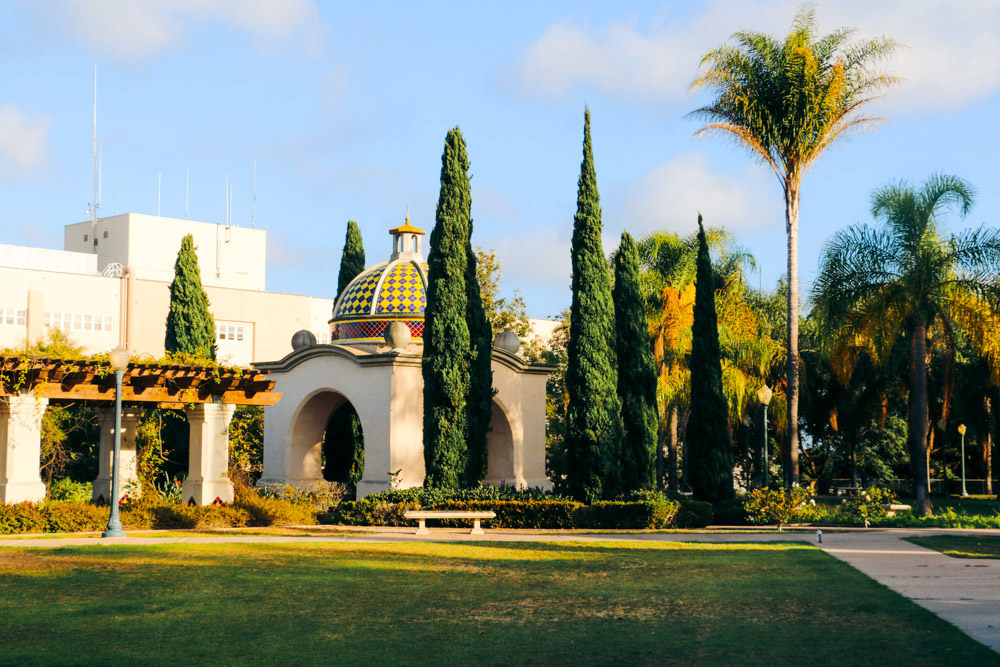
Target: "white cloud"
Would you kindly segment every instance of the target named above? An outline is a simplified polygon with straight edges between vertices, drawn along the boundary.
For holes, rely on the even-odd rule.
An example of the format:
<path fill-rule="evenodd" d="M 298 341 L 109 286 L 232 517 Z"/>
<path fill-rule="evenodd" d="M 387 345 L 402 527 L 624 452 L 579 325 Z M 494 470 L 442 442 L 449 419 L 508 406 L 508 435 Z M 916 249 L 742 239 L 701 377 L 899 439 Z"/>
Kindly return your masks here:
<path fill-rule="evenodd" d="M 621 190 L 620 205 L 612 207 L 611 215 L 605 215 L 606 222 L 616 221 L 633 235 L 638 237 L 655 230 L 670 229 L 682 233 L 688 233 L 696 229 L 697 213 L 702 213 L 708 226 L 724 226 L 736 234 L 762 228 L 775 221 L 775 211 L 782 211 L 783 207 L 776 199 L 777 188 L 767 171 L 757 165 L 748 165 L 738 173 L 722 173 L 712 171 L 709 159 L 704 153 L 693 151 L 678 155 L 667 162 L 654 168 Z"/>
<path fill-rule="evenodd" d="M 49 116 L 30 116 L 13 104 L 0 105 L 0 176 L 7 178 L 24 176 L 45 166 L 46 162 L 47 140 L 51 120 Z"/>
<path fill-rule="evenodd" d="M 64 28 L 94 51 L 123 61 L 140 61 L 180 45 L 194 28 L 206 23 L 218 22 L 246 31 L 258 39 L 263 47 L 270 48 L 294 40 L 298 41 L 310 56 L 317 56 L 322 44 L 322 31 L 316 7 L 311 0 L 166 0 L 121 2 L 117 0 L 61 0 L 60 4 L 39 3 L 35 8 L 46 22 L 61 23 Z"/>
<path fill-rule="evenodd" d="M 684 101 L 702 55 L 711 48 L 727 41 L 735 30 L 745 29 L 784 35 L 799 4 L 797 0 L 768 1 L 758 0 L 715 0 L 706 4 L 703 11 L 689 19 L 663 21 L 644 29 L 620 22 L 594 29 L 563 21 L 552 26 L 535 42 L 524 49 L 515 69 L 520 88 L 533 96 L 563 98 L 579 87 L 592 87 L 619 98 L 659 101 Z M 987 1 L 956 3 L 904 0 L 889 0 L 873 4 L 870 0 L 830 0 L 818 3 L 817 14 L 821 33 L 844 26 L 857 28 L 856 39 L 888 34 L 907 47 L 886 66 L 906 81 L 886 98 L 890 109 L 957 107 L 981 99 L 1000 88 L 1000 41 L 996 37 L 996 28 L 1000 23 L 1000 3 Z"/>

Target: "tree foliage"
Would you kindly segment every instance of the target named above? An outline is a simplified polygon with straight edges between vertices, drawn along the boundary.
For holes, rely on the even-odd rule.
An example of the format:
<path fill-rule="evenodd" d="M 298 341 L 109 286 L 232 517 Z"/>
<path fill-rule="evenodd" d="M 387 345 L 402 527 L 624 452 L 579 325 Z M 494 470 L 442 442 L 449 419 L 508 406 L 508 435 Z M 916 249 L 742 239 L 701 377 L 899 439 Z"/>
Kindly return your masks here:
<path fill-rule="evenodd" d="M 338 277 L 337 299 L 341 295 L 350 282 L 365 269 L 365 253 L 360 229 L 355 221 L 349 220 L 347 224 L 347 228 Z"/>
<path fill-rule="evenodd" d="M 901 344 L 909 346 L 909 439 L 918 511 L 925 516 L 930 514 L 928 471 L 928 439 L 930 435 L 927 340 L 943 342 L 949 359 L 944 372 L 953 376 L 956 327 L 979 341 L 982 350 L 998 349 L 997 306 L 1000 302 L 1000 232 L 983 227 L 950 236 L 942 234 L 939 217 L 951 205 L 964 217 L 974 204 L 974 192 L 970 184 L 954 176 L 933 175 L 918 189 L 903 181 L 876 190 L 872 197 L 872 214 L 880 226 L 856 225 L 836 234 L 825 247 L 813 293 L 819 325 L 833 331 L 828 348 L 844 384 L 862 351 L 877 363 L 886 363 Z M 1000 367 L 1000 358 L 986 353 L 995 378 Z M 946 418 L 948 398 L 941 414 Z"/>
<path fill-rule="evenodd" d="M 214 320 L 209 310 L 209 301 L 202 286 L 199 266 L 192 235 L 183 236 L 175 265 L 175 277 L 170 286 L 170 304 L 166 322 L 165 351 L 172 353 L 180 353 L 211 360 L 216 360 L 216 333 Z"/>
<path fill-rule="evenodd" d="M 469 164 L 464 141 L 459 128 L 448 131 L 442 156 L 441 185 L 434 226 L 430 240 L 427 300 L 423 341 L 422 372 L 424 383 L 423 435 L 425 467 L 425 486 L 453 488 L 460 486 L 467 452 L 469 375 L 472 350 L 467 318 L 468 293 L 466 283 L 468 256 L 467 241 L 471 208 L 471 199 L 468 177 Z"/>
<path fill-rule="evenodd" d="M 470 213 L 466 230 L 465 240 L 467 259 L 465 281 L 467 296 L 466 318 L 470 339 L 471 352 L 469 386 L 467 402 L 468 416 L 467 457 L 464 468 L 464 484 L 471 487 L 481 482 L 487 473 L 487 440 L 492 414 L 495 391 L 493 385 L 492 362 L 493 330 L 487 315 L 478 277 L 477 253 L 473 249 L 471 241 L 473 222 Z M 469 189 L 467 173 L 464 188 Z"/>
<path fill-rule="evenodd" d="M 615 277 L 613 295 L 615 310 L 618 374 L 617 391 L 621 405 L 623 432 L 620 461 L 621 491 L 626 492 L 652 487 L 657 426 L 656 375 L 639 279 L 639 259 L 635 243 L 627 232 L 623 232 L 620 246 L 614 260 Z"/>
<path fill-rule="evenodd" d="M 690 367 L 691 377 L 691 410 L 686 436 L 689 442 L 688 452 L 691 458 L 689 472 L 696 499 L 717 502 L 730 499 L 734 496 L 732 446 L 728 424 L 728 406 L 723 392 L 721 359 L 715 299 L 715 285 L 707 241 L 699 214 L 699 245 Z"/>
<path fill-rule="evenodd" d="M 788 251 L 787 354 L 786 386 L 788 399 L 787 428 L 789 442 L 786 475 L 787 484 L 798 483 L 799 320 L 798 223 L 801 182 L 806 171 L 827 148 L 841 138 L 881 120 L 865 111 L 873 100 L 898 80 L 876 67 L 899 48 L 893 40 L 883 37 L 851 43 L 852 29 L 840 29 L 823 37 L 818 36 L 814 7 L 808 4 L 799 10 L 784 40 L 753 31 L 741 31 L 732 36 L 738 45 L 724 45 L 710 50 L 701 60 L 702 71 L 691 87 L 714 89 L 714 100 L 690 114 L 708 121 L 695 135 L 720 134 L 736 142 L 769 168 L 782 184 L 785 206 Z"/>
<path fill-rule="evenodd" d="M 565 480 L 561 480 L 570 494 L 587 502 L 615 494 L 619 487 L 619 468 L 622 425 L 616 387 L 615 330 L 610 273 L 601 242 L 601 212 L 592 152 L 589 109 L 585 113 L 583 152 L 571 252 L 572 270 L 572 298 L 566 381 L 568 397 L 566 439 L 567 468 Z"/>

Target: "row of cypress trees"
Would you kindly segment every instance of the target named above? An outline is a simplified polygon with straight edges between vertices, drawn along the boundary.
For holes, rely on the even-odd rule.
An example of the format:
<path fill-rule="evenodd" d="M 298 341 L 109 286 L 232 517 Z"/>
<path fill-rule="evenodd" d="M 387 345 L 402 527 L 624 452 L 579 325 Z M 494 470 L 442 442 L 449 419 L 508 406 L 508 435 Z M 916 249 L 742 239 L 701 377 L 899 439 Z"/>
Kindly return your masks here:
<path fill-rule="evenodd" d="M 625 231 L 614 259 L 614 287 L 601 243 L 601 214 L 590 131 L 590 113 L 585 111 L 583 151 L 572 243 L 572 299 L 566 385 L 568 396 L 565 443 L 567 464 L 562 486 L 574 497 L 589 502 L 653 486 L 657 422 L 656 375 L 639 279 L 639 258 L 633 238 Z M 694 334 L 690 364 L 692 376 L 692 409 L 687 436 L 691 460 L 689 466 L 695 494 L 698 499 L 717 501 L 733 498 L 732 457 L 726 402 L 722 391 L 721 364 L 714 296 L 714 277 L 700 214 Z"/>
<path fill-rule="evenodd" d="M 583 152 L 571 249 L 572 275 L 572 298 L 566 379 L 568 398 L 565 442 L 567 461 L 565 480 L 560 480 L 569 494 L 588 502 L 652 485 L 656 432 L 656 382 L 644 308 L 639 287 L 638 255 L 632 238 L 625 232 L 615 260 L 615 289 L 601 242 L 602 222 L 590 130 L 590 109 L 585 111 Z"/>

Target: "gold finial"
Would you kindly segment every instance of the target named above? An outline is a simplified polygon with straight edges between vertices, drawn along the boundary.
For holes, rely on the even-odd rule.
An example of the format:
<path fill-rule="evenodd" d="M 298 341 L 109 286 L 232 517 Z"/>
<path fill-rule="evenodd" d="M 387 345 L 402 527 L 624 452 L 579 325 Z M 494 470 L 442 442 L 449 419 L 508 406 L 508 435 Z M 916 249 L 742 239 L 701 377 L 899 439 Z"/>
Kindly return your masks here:
<path fill-rule="evenodd" d="M 405 226 L 409 226 L 410 222 L 409 215 L 409 207 L 407 203 L 406 208 Z"/>

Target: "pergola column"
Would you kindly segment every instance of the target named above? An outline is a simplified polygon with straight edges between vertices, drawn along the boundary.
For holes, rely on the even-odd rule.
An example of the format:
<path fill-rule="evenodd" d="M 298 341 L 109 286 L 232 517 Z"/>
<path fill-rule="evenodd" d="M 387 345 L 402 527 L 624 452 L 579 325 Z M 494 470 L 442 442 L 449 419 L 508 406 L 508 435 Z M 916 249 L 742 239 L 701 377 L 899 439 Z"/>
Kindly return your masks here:
<path fill-rule="evenodd" d="M 211 504 L 217 497 L 227 504 L 234 500 L 233 486 L 228 476 L 229 449 L 228 442 L 228 429 L 235 410 L 235 405 L 220 403 L 202 403 L 185 409 L 190 429 L 189 474 L 182 486 L 183 502 L 193 501 L 199 505 Z"/>
<path fill-rule="evenodd" d="M 49 399 L 30 394 L 20 394 L 0 398 L 0 503 L 37 502 L 45 499 L 46 488 L 40 477 L 41 422 Z"/>
<path fill-rule="evenodd" d="M 98 415 L 100 431 L 98 478 L 93 482 L 93 502 L 101 501 L 111 503 L 115 413 L 113 408 L 99 408 Z M 123 409 L 121 419 L 122 432 L 119 465 L 119 499 L 126 494 L 126 484 L 138 481 L 137 468 L 136 438 L 140 414 L 136 409 Z M 138 485 L 134 487 L 138 492 Z"/>

